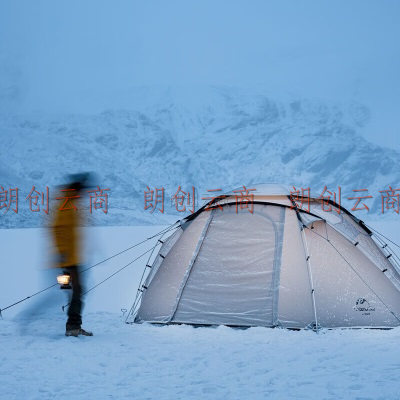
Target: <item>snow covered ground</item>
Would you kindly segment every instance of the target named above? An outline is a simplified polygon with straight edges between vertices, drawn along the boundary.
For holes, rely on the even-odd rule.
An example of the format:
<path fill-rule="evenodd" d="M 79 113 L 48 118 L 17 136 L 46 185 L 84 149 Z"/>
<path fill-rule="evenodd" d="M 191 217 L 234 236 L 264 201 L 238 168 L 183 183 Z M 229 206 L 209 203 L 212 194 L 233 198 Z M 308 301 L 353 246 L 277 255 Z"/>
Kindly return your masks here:
<path fill-rule="evenodd" d="M 279 329 L 253 328 L 242 330 L 224 327 L 212 328 L 195 328 L 188 326 L 125 325 L 120 308 L 130 308 L 146 259 L 142 258 L 102 285 L 88 295 L 83 326 L 94 331 L 94 337 L 68 338 L 64 336 L 65 315 L 60 308 L 65 302 L 64 293 L 56 287 L 37 297 L 4 312 L 0 325 L 0 399 L 109 399 L 139 398 L 144 399 L 271 399 L 400 399 L 399 373 L 400 369 L 400 328 L 388 331 L 374 330 L 343 330 L 323 331 L 318 334 L 310 331 L 293 332 Z M 1 255 L 0 308 L 55 281 L 43 282 L 44 277 L 52 274 L 52 270 L 41 270 L 49 261 L 46 250 L 47 239 L 44 231 L 39 229 L 0 230 Z M 159 226 L 119 227 L 88 228 L 87 264 L 91 265 L 161 230 Z M 94 268 L 86 284 L 92 286 L 152 246 L 154 240 Z M 398 240 L 397 221 L 376 227 L 394 240 Z M 36 301 L 46 303 L 46 313 L 40 317 L 34 315 Z"/>
<path fill-rule="evenodd" d="M 63 336 L 64 318 L 60 314 L 50 319 L 38 320 L 32 325 L 29 333 L 22 335 L 18 333 L 17 324 L 7 320 L 1 322 L 0 340 L 2 349 L 0 357 L 1 399 L 134 399 L 267 399 L 386 399 L 400 399 L 399 371 L 400 367 L 400 330 L 384 331 L 363 330 L 353 331 L 330 331 L 317 334 L 309 331 L 295 332 L 275 329 L 255 328 L 236 330 L 227 327 L 209 328 L 193 328 L 189 326 L 176 326 L 160 327 L 145 325 L 124 325 L 117 314 L 99 312 L 86 315 L 85 325 L 93 329 L 96 335 L 91 338 L 68 338 Z"/>

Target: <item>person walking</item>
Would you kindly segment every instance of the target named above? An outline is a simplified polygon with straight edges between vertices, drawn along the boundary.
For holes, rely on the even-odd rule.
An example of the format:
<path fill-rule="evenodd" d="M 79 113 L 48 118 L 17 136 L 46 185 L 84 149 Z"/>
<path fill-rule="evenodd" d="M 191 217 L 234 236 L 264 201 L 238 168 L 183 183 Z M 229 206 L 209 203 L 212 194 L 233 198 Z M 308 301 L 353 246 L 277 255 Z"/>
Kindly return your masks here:
<path fill-rule="evenodd" d="M 62 269 L 65 275 L 70 276 L 70 285 L 72 288 L 72 293 L 68 310 L 68 317 L 65 334 L 67 336 L 93 336 L 93 333 L 82 329 L 82 311 L 83 303 L 82 298 L 83 292 L 81 274 L 81 248 L 82 242 L 80 228 L 82 224 L 82 213 L 79 206 L 80 200 L 84 190 L 89 187 L 89 174 L 77 174 L 71 176 L 69 184 L 59 192 L 64 196 L 56 198 L 64 201 L 56 212 L 54 219 L 50 227 L 54 245 L 56 261 L 56 267 Z"/>

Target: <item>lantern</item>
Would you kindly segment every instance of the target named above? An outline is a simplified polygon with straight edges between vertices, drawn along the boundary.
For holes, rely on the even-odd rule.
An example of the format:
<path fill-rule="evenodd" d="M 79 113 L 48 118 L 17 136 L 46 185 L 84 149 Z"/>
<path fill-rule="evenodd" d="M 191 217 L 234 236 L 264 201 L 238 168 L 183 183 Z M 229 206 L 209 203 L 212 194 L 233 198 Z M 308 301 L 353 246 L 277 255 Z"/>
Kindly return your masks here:
<path fill-rule="evenodd" d="M 57 277 L 57 281 L 60 285 L 60 289 L 70 289 L 72 288 L 70 284 L 71 278 L 70 274 L 66 272 L 64 272 L 63 275 L 58 275 Z"/>

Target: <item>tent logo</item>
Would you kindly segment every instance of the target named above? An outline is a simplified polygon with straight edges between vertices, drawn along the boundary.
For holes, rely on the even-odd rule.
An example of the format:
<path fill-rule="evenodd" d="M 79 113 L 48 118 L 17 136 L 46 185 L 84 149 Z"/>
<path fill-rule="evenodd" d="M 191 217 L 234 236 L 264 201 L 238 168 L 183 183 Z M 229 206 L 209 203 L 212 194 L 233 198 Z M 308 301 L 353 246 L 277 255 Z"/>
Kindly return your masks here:
<path fill-rule="evenodd" d="M 363 314 L 361 315 L 370 315 L 370 312 L 375 311 L 375 307 L 371 307 L 370 303 L 364 298 L 358 298 L 354 307 L 352 308 L 356 311 L 362 312 Z"/>

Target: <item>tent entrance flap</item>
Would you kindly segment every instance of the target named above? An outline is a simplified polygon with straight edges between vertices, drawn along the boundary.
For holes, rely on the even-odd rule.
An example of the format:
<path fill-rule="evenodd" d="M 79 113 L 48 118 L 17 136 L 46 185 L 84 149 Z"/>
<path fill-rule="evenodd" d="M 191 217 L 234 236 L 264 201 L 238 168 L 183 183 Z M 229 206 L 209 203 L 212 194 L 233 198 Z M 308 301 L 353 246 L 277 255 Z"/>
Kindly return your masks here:
<path fill-rule="evenodd" d="M 181 296 L 173 321 L 177 322 L 203 324 L 226 324 L 252 326 L 275 326 L 277 319 L 277 308 L 281 247 L 285 212 L 282 207 L 267 205 L 255 205 L 253 214 L 246 212 L 236 213 L 236 206 L 230 205 L 220 210 L 215 208 L 214 215 Z"/>

